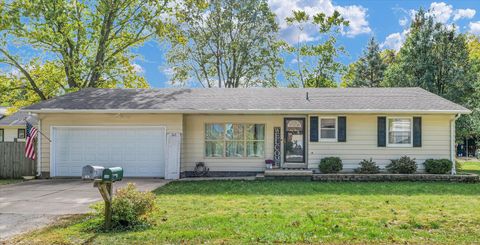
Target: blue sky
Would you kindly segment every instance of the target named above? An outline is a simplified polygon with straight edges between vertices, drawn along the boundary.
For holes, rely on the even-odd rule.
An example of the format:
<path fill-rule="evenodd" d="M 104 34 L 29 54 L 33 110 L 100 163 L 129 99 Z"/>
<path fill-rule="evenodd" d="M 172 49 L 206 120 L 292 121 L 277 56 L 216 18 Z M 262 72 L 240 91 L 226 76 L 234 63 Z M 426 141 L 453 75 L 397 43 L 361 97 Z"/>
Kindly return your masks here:
<path fill-rule="evenodd" d="M 295 0 L 268 0 L 272 10 L 278 17 L 281 29 L 281 37 L 287 40 L 292 39 L 292 35 L 298 34 L 287 28 L 282 22 L 284 17 L 290 14 L 293 9 L 301 9 L 309 13 L 315 13 L 321 11 L 328 13 L 338 10 L 350 21 L 350 27 L 339 36 L 339 43 L 347 49 L 348 55 L 340 58 L 341 62 L 347 64 L 358 59 L 369 38 L 374 35 L 383 48 L 398 49 L 401 45 L 409 26 L 413 11 L 422 7 L 429 10 L 437 21 L 450 25 L 455 24 L 461 32 L 469 32 L 480 35 L 480 1 L 396 1 L 382 1 L 378 0 L 372 1 L 348 1 L 312 0 L 307 1 Z M 170 86 L 169 82 L 167 65 L 164 58 L 168 45 L 150 42 L 134 50 L 142 56 L 135 61 L 152 87 L 166 87 Z M 316 31 L 312 28 L 302 36 L 307 40 L 316 41 Z M 287 59 L 287 63 L 292 61 Z"/>

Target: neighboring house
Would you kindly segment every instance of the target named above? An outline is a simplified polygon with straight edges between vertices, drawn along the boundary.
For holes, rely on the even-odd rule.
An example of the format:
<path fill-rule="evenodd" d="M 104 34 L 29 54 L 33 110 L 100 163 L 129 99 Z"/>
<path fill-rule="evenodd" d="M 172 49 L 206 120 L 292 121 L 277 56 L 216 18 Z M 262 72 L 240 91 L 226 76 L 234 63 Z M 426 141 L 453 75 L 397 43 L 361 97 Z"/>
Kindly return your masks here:
<path fill-rule="evenodd" d="M 24 119 L 28 118 L 26 119 L 33 125 L 37 124 L 35 117 L 30 116 L 27 112 L 19 111 L 11 115 L 0 118 L 0 142 L 20 142 L 25 141 L 26 134 L 25 130 L 26 126 L 26 123 Z"/>
<path fill-rule="evenodd" d="M 406 155 L 416 159 L 421 170 L 425 159 L 454 158 L 455 120 L 460 114 L 471 113 L 468 109 L 419 88 L 336 88 L 302 89 L 279 88 L 197 89 L 168 88 L 160 89 L 85 89 L 27 107 L 25 111 L 38 114 L 40 130 L 52 140 L 40 137 L 40 168 L 44 176 L 79 176 L 83 165 L 92 164 L 111 166 L 118 165 L 124 168 L 126 176 L 140 176 L 173 178 L 192 175 L 197 162 L 205 162 L 212 176 L 252 175 L 264 171 L 266 158 L 276 160 L 285 168 L 300 168 L 317 169 L 321 158 L 337 156 L 343 160 L 345 172 L 353 170 L 361 160 L 371 158 L 383 168 L 393 159 Z"/>

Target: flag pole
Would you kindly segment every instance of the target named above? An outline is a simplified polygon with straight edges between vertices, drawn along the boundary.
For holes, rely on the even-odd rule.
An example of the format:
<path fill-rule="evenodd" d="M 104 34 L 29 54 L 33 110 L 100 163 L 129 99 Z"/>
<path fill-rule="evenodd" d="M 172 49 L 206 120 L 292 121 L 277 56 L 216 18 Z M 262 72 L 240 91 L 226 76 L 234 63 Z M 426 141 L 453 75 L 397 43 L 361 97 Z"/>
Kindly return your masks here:
<path fill-rule="evenodd" d="M 37 129 L 39 133 L 43 136 L 50 142 L 52 142 L 50 138 L 46 135 L 39 129 Z M 26 116 L 23 120 L 28 123 L 29 123 L 27 120 Z"/>

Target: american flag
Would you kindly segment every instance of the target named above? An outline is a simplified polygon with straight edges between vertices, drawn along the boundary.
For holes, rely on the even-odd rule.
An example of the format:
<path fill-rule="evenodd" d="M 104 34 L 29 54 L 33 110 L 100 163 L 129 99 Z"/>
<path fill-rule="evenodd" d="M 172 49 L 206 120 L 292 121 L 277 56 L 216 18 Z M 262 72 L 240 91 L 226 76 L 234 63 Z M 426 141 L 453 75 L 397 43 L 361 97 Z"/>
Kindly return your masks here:
<path fill-rule="evenodd" d="M 37 135 L 38 131 L 35 127 L 28 122 L 26 122 L 26 138 L 25 153 L 25 157 L 30 159 L 35 160 L 36 155 L 35 152 L 34 140 Z"/>

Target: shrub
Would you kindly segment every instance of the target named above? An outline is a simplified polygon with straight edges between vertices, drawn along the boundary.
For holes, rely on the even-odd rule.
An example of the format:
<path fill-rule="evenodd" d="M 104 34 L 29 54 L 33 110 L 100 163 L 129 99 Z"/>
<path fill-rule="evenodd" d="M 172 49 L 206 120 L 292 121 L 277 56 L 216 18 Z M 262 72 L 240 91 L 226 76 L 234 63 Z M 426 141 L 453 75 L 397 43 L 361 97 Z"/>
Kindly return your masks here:
<path fill-rule="evenodd" d="M 366 159 L 363 160 L 359 163 L 360 167 L 354 170 L 355 173 L 368 174 L 375 174 L 380 172 L 380 170 L 379 166 L 377 166 L 375 162 L 370 158 L 370 160 L 366 160 Z"/>
<path fill-rule="evenodd" d="M 320 172 L 323 173 L 337 173 L 342 170 L 343 167 L 341 159 L 337 157 L 329 157 L 321 159 L 319 166 Z"/>
<path fill-rule="evenodd" d="M 412 159 L 407 156 L 404 156 L 399 159 L 393 160 L 392 159 L 390 164 L 386 166 L 387 171 L 391 173 L 410 174 L 415 173 L 417 169 L 417 166 L 415 160 L 416 159 Z"/>
<path fill-rule="evenodd" d="M 424 162 L 425 170 L 426 172 L 432 174 L 444 174 L 448 173 L 451 169 L 452 167 L 452 163 L 450 160 L 446 159 L 428 159 Z"/>
<path fill-rule="evenodd" d="M 155 195 L 150 192 L 142 192 L 137 190 L 135 184 L 128 182 L 127 186 L 118 189 L 115 196 L 113 197 L 112 206 L 112 228 L 118 230 L 130 229 L 149 224 L 149 215 L 155 210 Z M 100 215 L 103 216 L 103 205 L 96 208 Z"/>

